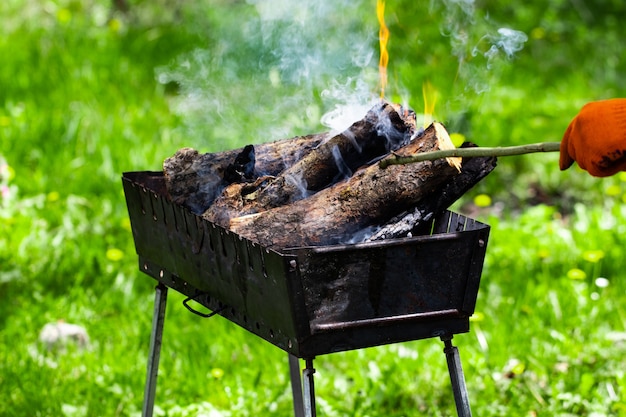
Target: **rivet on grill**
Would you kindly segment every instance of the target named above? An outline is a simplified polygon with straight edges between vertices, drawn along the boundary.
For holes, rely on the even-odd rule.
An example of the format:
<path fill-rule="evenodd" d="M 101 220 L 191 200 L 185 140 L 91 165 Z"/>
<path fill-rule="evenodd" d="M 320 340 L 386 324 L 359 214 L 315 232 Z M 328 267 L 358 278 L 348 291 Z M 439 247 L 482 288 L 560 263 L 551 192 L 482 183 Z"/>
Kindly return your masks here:
<path fill-rule="evenodd" d="M 273 338 L 274 338 L 274 333 L 272 329 L 271 328 L 269 334 L 270 332 L 270 337 Z"/>
<path fill-rule="evenodd" d="M 153 215 L 153 220 L 156 221 L 157 221 L 157 216 L 155 215 Z"/>
<path fill-rule="evenodd" d="M 482 248 L 483 247 L 485 246 L 485 241 L 483 239 L 479 239 L 478 244 L 478 246 Z"/>
<path fill-rule="evenodd" d="M 292 342 L 290 338 L 288 341 L 288 348 L 292 348 Z"/>
<path fill-rule="evenodd" d="M 291 260 L 289 263 L 289 264 L 293 271 L 294 270 L 295 270 L 297 266 L 297 264 L 296 260 Z"/>
<path fill-rule="evenodd" d="M 145 264 L 143 266 L 144 270 L 148 270 L 148 266 L 147 263 L 143 263 Z"/>
<path fill-rule="evenodd" d="M 159 277 L 162 278 L 163 278 L 164 274 L 164 271 L 162 270 L 160 270 Z"/>

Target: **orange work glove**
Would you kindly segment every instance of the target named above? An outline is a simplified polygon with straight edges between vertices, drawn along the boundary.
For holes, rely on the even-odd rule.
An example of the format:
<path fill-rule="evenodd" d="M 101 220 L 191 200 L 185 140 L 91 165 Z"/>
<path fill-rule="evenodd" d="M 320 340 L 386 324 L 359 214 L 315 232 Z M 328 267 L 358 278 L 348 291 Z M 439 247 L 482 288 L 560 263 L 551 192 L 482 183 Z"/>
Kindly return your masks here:
<path fill-rule="evenodd" d="M 568 169 L 575 161 L 583 169 L 587 170 L 592 176 L 601 177 L 609 176 L 626 169 L 626 99 L 611 99 L 586 104 L 568 126 L 560 146 L 560 170 Z"/>

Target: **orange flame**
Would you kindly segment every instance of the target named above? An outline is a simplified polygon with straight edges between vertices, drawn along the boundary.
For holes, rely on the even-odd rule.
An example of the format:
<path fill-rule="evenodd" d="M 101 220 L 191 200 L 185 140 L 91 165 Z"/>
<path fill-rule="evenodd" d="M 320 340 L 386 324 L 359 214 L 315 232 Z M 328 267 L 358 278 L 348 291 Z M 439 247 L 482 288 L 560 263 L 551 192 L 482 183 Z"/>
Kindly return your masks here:
<path fill-rule="evenodd" d="M 385 88 L 387 84 L 387 69 L 389 58 L 387 47 L 387 43 L 389 38 L 389 30 L 384 21 L 385 0 L 377 0 L 377 15 L 380 26 L 379 34 L 380 52 L 379 69 L 381 88 L 381 99 L 383 99 L 385 95 Z"/>

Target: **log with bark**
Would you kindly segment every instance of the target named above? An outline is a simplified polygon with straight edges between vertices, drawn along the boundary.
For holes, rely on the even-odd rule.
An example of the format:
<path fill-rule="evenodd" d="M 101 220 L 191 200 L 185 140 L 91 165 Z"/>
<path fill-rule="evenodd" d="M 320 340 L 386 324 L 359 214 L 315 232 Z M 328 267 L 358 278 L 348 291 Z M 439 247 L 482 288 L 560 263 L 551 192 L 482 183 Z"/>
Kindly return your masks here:
<path fill-rule="evenodd" d="M 202 154 L 191 148 L 183 148 L 179 150 L 171 157 L 165 160 L 163 166 L 167 190 L 170 198 L 175 203 L 185 206 L 197 214 L 201 214 L 210 207 L 215 199 L 230 182 L 227 173 L 230 167 L 234 167 L 236 158 L 245 153 L 246 147 L 217 153 L 208 153 Z M 323 133 L 304 136 L 300 136 L 254 146 L 255 171 L 261 175 L 276 175 L 292 165 L 321 143 L 328 139 L 330 133 Z"/>
<path fill-rule="evenodd" d="M 370 110 L 363 119 L 356 122 L 345 131 L 335 135 L 320 144 L 274 178 L 262 177 L 253 183 L 235 182 L 225 188 L 221 194 L 203 215 L 205 219 L 228 228 L 230 218 L 257 213 L 289 204 L 308 197 L 343 179 L 351 177 L 358 168 L 379 160 L 390 152 L 396 150 L 409 143 L 415 132 L 415 114 L 398 106 L 386 102 L 382 102 Z"/>
<path fill-rule="evenodd" d="M 419 202 L 410 210 L 397 215 L 369 236 L 365 241 L 372 241 L 420 235 L 427 233 L 430 226 L 430 221 L 448 208 L 482 179 L 495 169 L 497 161 L 492 155 L 483 157 L 477 157 L 463 158 L 459 175 L 452 177 L 439 187 L 438 192 Z M 467 142 L 460 149 L 477 149 L 475 144 Z M 382 168 L 386 164 L 381 164 Z"/>
<path fill-rule="evenodd" d="M 285 248 L 303 246 L 330 245 L 340 243 L 350 243 L 355 235 L 363 234 L 363 231 L 372 230 L 401 213 L 412 209 L 421 202 L 427 206 L 438 203 L 438 198 L 432 198 L 430 204 L 427 199 L 436 195 L 441 186 L 460 174 L 457 168 L 444 158 L 438 160 L 408 165 L 395 165 L 383 169 L 377 164 L 373 164 L 357 172 L 351 177 L 300 201 L 259 213 L 231 219 L 228 226 L 230 230 L 264 246 L 276 248 Z M 386 158 L 395 158 L 395 155 L 406 156 L 419 152 L 426 152 L 441 149 L 440 141 L 444 139 L 438 136 L 435 128 L 432 124 L 424 133 L 407 145 Z"/>
<path fill-rule="evenodd" d="M 495 158 L 477 158 L 462 166 L 459 158 L 440 159 L 405 165 L 384 165 L 385 161 L 453 147 L 442 124 L 434 123 L 425 130 L 416 128 L 414 113 L 382 101 L 362 119 L 340 134 L 311 135 L 217 154 L 202 155 L 186 148 L 164 162 L 164 169 L 169 193 L 174 201 L 186 205 L 196 212 L 206 207 L 203 217 L 266 247 L 279 248 L 346 243 L 361 239 L 384 227 L 370 239 L 395 237 L 416 231 L 434 215 L 444 210 L 495 167 Z M 285 149 L 298 150 L 298 156 L 283 154 Z"/>

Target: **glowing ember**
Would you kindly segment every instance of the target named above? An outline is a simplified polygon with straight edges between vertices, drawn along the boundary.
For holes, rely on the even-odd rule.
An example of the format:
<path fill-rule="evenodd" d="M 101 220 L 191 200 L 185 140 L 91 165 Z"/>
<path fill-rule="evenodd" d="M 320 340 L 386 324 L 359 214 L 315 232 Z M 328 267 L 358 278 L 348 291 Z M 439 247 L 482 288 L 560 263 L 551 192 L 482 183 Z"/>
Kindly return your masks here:
<path fill-rule="evenodd" d="M 385 95 L 385 89 L 387 82 L 387 69 L 389 58 L 387 47 L 387 43 L 389 38 L 389 30 L 384 21 L 385 0 L 377 0 L 377 15 L 380 26 L 379 34 L 380 52 L 379 68 L 381 87 L 381 100 Z"/>

